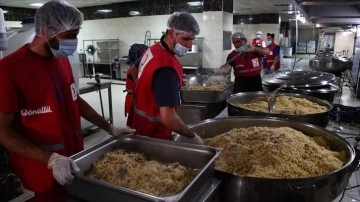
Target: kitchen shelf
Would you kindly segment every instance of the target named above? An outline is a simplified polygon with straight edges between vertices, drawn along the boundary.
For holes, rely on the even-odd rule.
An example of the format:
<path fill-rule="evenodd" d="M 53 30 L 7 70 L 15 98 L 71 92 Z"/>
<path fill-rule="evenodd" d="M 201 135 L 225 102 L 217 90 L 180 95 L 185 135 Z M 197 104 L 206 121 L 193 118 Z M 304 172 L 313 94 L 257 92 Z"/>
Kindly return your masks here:
<path fill-rule="evenodd" d="M 101 39 L 95 40 L 83 40 L 83 50 L 87 50 L 87 46 L 91 45 L 95 47 L 95 52 L 93 55 L 86 51 L 85 51 L 87 58 L 86 65 L 89 75 L 94 75 L 95 70 L 95 74 L 99 74 L 100 77 L 105 78 L 109 78 L 111 79 L 115 77 L 115 73 L 113 73 L 113 68 L 114 59 L 119 58 L 120 51 L 119 46 L 120 43 L 118 39 Z"/>

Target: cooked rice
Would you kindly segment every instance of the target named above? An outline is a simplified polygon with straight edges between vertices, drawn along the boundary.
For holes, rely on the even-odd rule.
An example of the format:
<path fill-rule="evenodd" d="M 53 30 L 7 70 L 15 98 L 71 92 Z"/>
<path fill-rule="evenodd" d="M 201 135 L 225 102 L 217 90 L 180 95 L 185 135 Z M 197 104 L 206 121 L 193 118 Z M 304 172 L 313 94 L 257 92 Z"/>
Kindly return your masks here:
<path fill-rule="evenodd" d="M 220 155 L 215 162 L 215 168 L 219 170 L 237 175 L 266 178 L 288 179 L 295 178 L 304 178 L 323 175 L 341 168 L 346 160 L 346 155 L 345 151 L 331 151 L 327 145 L 326 140 L 322 137 L 316 137 L 312 138 L 305 135 L 301 132 L 288 127 L 250 127 L 248 128 L 236 128 L 212 138 L 204 139 L 204 144 L 222 149 Z"/>
<path fill-rule="evenodd" d="M 308 100 L 304 98 L 302 98 L 291 96 L 277 96 L 274 108 L 273 113 L 277 114 L 298 115 L 311 114 L 322 113 L 327 111 L 327 107 L 314 102 Z M 256 111 L 268 113 L 269 112 L 268 103 L 269 97 L 261 97 L 248 102 L 250 103 L 242 104 L 235 104 L 235 106 L 245 109 L 253 111 Z"/>
<path fill-rule="evenodd" d="M 187 168 L 177 163 L 161 163 L 161 162 L 149 159 L 144 154 L 133 152 L 127 152 L 123 150 L 114 150 L 114 151 L 107 153 L 101 158 L 97 162 L 93 163 L 91 170 L 87 175 L 89 177 L 134 190 L 156 196 L 171 196 L 180 193 L 193 179 L 197 173 L 192 169 Z"/>
<path fill-rule="evenodd" d="M 202 91 L 220 91 L 226 88 L 229 85 L 225 82 L 218 82 L 212 81 L 214 82 L 209 82 L 204 85 L 190 85 L 186 88 L 189 90 Z"/>

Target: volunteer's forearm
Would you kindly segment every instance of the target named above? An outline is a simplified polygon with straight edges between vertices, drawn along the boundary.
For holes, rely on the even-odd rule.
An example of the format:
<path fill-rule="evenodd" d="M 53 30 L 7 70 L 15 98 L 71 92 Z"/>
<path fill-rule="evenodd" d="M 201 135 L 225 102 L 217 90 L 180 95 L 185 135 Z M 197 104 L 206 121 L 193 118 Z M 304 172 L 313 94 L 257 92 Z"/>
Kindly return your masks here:
<path fill-rule="evenodd" d="M 52 152 L 47 151 L 40 148 L 24 138 L 9 127 L 4 124 L 4 113 L 0 112 L 0 144 L 2 145 L 10 151 L 18 154 L 27 158 L 39 161 L 45 163 L 46 165 L 48 161 L 52 153 Z"/>
<path fill-rule="evenodd" d="M 111 124 L 107 121 L 98 113 L 84 100 L 79 96 L 78 99 L 79 99 L 78 103 L 81 117 L 82 117 L 93 124 L 106 131 L 109 131 L 110 125 Z"/>
<path fill-rule="evenodd" d="M 185 136 L 189 138 L 193 138 L 194 137 L 194 133 L 189 130 L 189 129 L 182 120 L 177 114 L 175 110 L 167 107 L 160 107 L 160 111 L 162 123 L 168 128 L 177 133 L 183 136 Z"/>

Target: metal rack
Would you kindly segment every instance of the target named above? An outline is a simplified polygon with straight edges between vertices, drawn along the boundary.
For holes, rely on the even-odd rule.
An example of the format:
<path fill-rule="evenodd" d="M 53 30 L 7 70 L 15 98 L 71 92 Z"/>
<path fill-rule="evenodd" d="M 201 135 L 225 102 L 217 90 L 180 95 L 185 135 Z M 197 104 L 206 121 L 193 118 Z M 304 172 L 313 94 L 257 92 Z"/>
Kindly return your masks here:
<path fill-rule="evenodd" d="M 97 40 L 83 40 L 83 49 L 86 55 L 86 64 L 87 72 L 94 77 L 97 73 L 100 77 L 107 78 L 113 78 L 113 71 L 112 66 L 115 58 L 119 58 L 120 53 L 119 50 L 120 50 L 119 43 L 120 45 L 119 39 L 101 39 Z M 90 45 L 94 46 L 95 50 L 94 54 L 89 53 L 87 50 Z"/>

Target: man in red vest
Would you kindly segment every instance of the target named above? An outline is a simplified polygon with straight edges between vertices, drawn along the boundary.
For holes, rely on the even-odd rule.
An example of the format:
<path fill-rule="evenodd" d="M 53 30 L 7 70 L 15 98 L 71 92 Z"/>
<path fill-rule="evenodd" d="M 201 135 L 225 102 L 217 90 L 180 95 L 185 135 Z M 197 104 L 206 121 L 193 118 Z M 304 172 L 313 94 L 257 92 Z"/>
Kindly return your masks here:
<path fill-rule="evenodd" d="M 74 176 L 70 173 L 80 171 L 74 161 L 67 157 L 83 150 L 83 137 L 81 133 L 80 115 L 84 118 L 114 136 L 130 133 L 134 133 L 134 129 L 116 127 L 112 125 L 101 116 L 84 100 L 78 95 L 69 61 L 67 57 L 75 51 L 78 43 L 77 36 L 83 21 L 83 14 L 72 5 L 62 0 L 51 0 L 38 9 L 35 15 L 35 21 L 36 35 L 32 42 L 20 48 L 0 61 L 0 144 L 8 150 L 10 162 L 14 171 L 19 177 L 24 187 L 36 193 L 46 192 L 56 185 L 56 181 L 62 185 L 70 183 Z"/>
<path fill-rule="evenodd" d="M 266 59 L 264 63 L 264 75 L 272 73 L 280 69 L 280 56 L 279 58 L 280 52 L 280 46 L 274 43 L 274 34 L 267 33 L 267 47 L 270 51 L 270 52 L 267 56 L 266 54 Z"/>
<path fill-rule="evenodd" d="M 215 71 L 215 74 L 229 74 L 233 66 L 235 79 L 233 93 L 244 92 L 259 91 L 263 91 L 262 85 L 261 74 L 261 64 L 262 56 L 268 54 L 269 50 L 263 47 L 255 47 L 249 44 L 247 44 L 247 40 L 244 34 L 240 32 L 235 32 L 237 33 L 232 34 L 231 39 L 235 48 L 227 57 L 227 61 L 233 60 L 228 64 L 221 68 Z"/>
<path fill-rule="evenodd" d="M 180 103 L 179 91 L 182 85 L 182 79 L 183 71 L 182 66 L 175 56 L 181 57 L 187 54 L 188 50 L 192 47 L 192 43 L 196 36 L 200 31 L 198 23 L 192 15 L 186 12 L 175 12 L 168 20 L 166 33 L 161 38 L 159 43 L 156 43 L 146 50 L 141 59 L 139 66 L 138 79 L 136 85 L 135 92 L 133 96 L 134 104 L 134 115 L 132 123 L 130 127 L 136 129 L 136 134 L 156 138 L 171 140 L 173 132 L 185 137 L 189 138 L 195 143 L 202 144 L 201 138 L 190 130 L 176 113 L 177 108 Z"/>
<path fill-rule="evenodd" d="M 262 32 L 260 31 L 259 30 L 256 34 L 255 38 L 252 40 L 252 46 L 257 47 L 264 47 L 265 49 L 266 45 L 265 41 L 261 38 L 262 36 Z"/>

